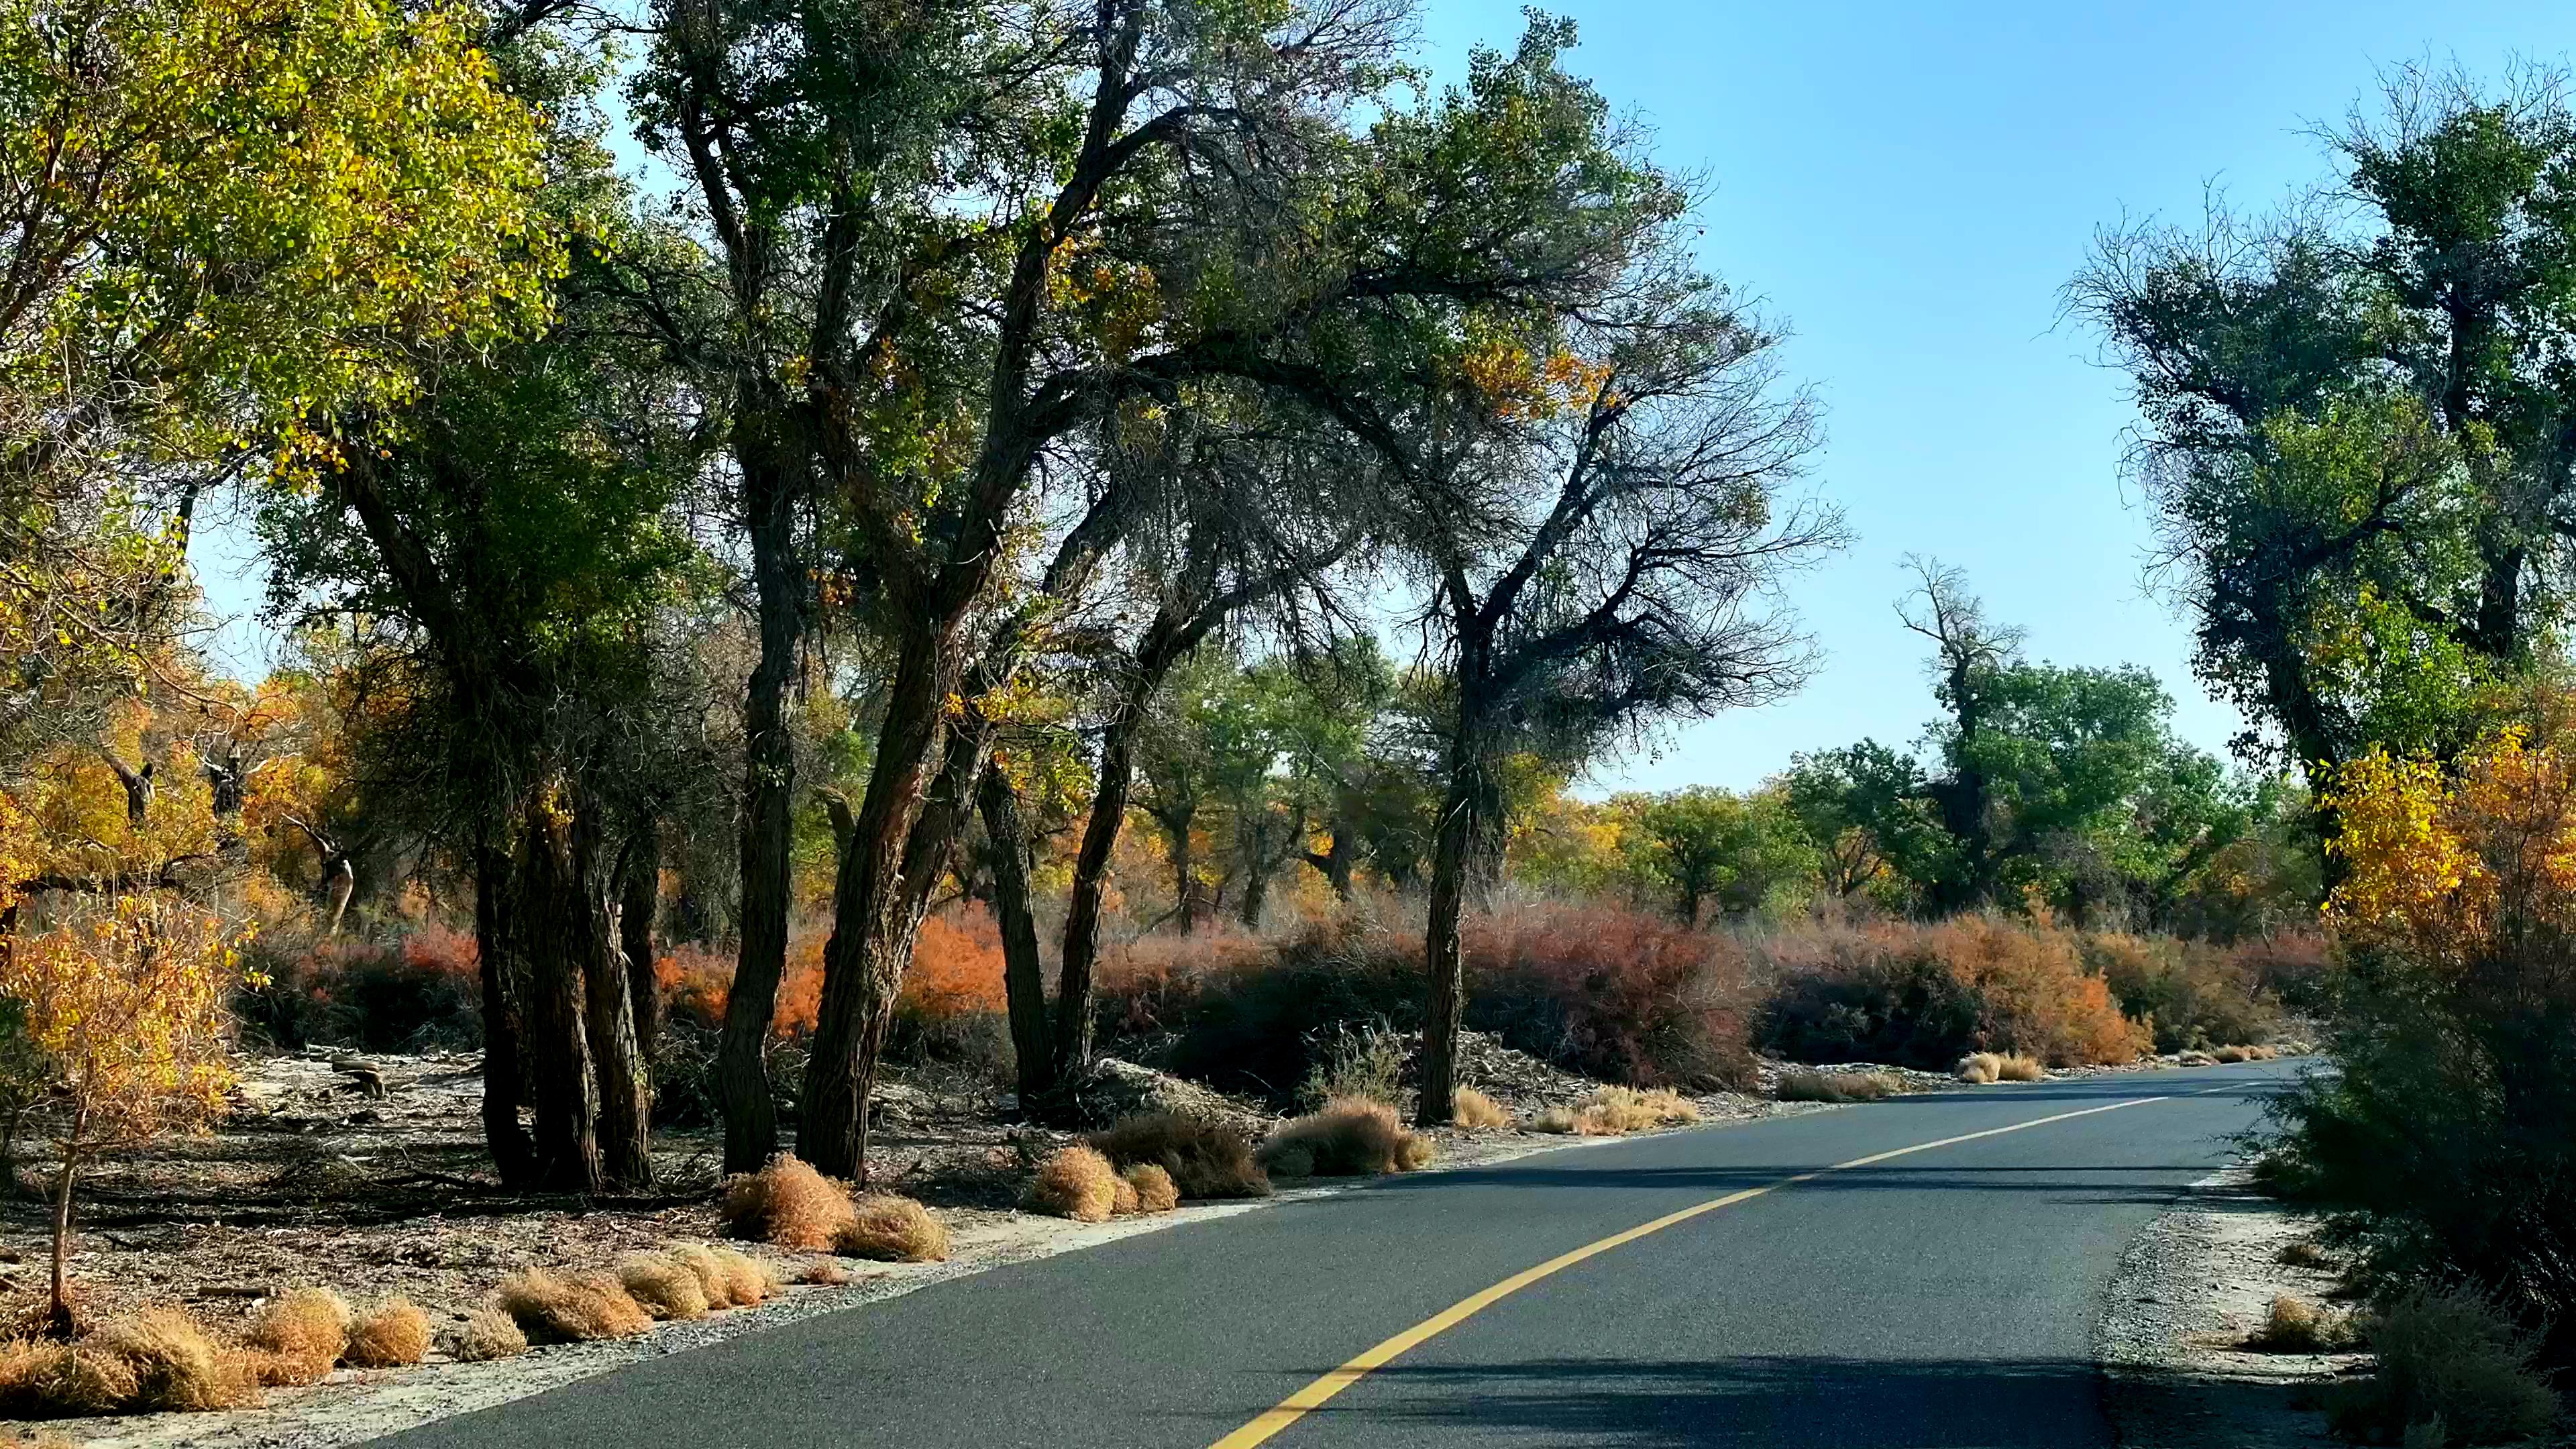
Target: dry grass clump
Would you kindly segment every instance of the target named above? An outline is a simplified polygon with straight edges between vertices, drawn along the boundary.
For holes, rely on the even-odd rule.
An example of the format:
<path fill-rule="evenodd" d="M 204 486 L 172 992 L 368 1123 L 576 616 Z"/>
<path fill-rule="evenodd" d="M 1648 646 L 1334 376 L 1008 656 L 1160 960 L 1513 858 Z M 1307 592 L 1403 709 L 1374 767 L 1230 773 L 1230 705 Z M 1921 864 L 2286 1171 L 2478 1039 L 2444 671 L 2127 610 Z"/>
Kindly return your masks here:
<path fill-rule="evenodd" d="M 1163 1166 L 1155 1163 L 1136 1163 L 1125 1168 L 1121 1176 L 1136 1195 L 1135 1211 L 1149 1215 L 1173 1211 L 1179 1203 L 1179 1192 L 1172 1176 Z"/>
<path fill-rule="evenodd" d="M 2274 1060 L 2278 1055 L 2277 1049 L 2267 1045 L 2246 1044 L 2219 1046 L 2209 1053 L 2215 1064 L 2228 1064 Z"/>
<path fill-rule="evenodd" d="M 809 1285 L 822 1286 L 844 1286 L 852 1279 L 847 1269 L 833 1259 L 828 1257 L 811 1260 L 799 1274 L 798 1281 Z"/>
<path fill-rule="evenodd" d="M 1413 1170 L 1429 1163 L 1436 1149 L 1428 1137 L 1404 1128 L 1392 1106 L 1366 1097 L 1335 1098 L 1318 1111 L 1296 1119 L 1278 1128 L 1256 1153 L 1257 1160 L 1270 1171 L 1289 1176 L 1317 1175 L 1332 1176 L 1377 1174 Z"/>
<path fill-rule="evenodd" d="M 943 1262 L 950 1254 L 949 1232 L 918 1201 L 888 1193 L 868 1193 L 854 1200 L 852 1217 L 833 1238 L 832 1250 L 846 1256 L 893 1262 Z"/>
<path fill-rule="evenodd" d="M 1140 1199 L 1133 1184 L 1126 1179 L 1123 1174 L 1118 1174 L 1113 1189 L 1112 1217 L 1124 1217 L 1137 1215 L 1140 1210 Z"/>
<path fill-rule="evenodd" d="M 600 1274 L 582 1274 L 564 1280 L 540 1268 L 530 1268 L 506 1277 L 498 1289 L 499 1306 L 515 1321 L 530 1341 L 540 1343 L 581 1342 L 632 1336 L 650 1330 L 652 1318 L 615 1278 Z"/>
<path fill-rule="evenodd" d="M 269 1385 L 307 1385 L 325 1379 L 348 1348 L 351 1314 L 345 1302 L 329 1289 L 308 1286 L 290 1289 L 266 1302 L 245 1338 L 256 1353 L 255 1371 L 261 1383 Z"/>
<path fill-rule="evenodd" d="M 1123 1183 L 1107 1157 L 1094 1148 L 1076 1145 L 1059 1150 L 1044 1162 L 1022 1196 L 1022 1206 L 1029 1211 L 1085 1222 L 1106 1221 L 1115 1211 L 1118 1187 Z"/>
<path fill-rule="evenodd" d="M 1160 1166 L 1171 1177 L 1181 1197 L 1195 1199 L 1259 1197 L 1270 1193 L 1270 1184 L 1244 1133 L 1227 1124 L 1165 1111 L 1127 1116 L 1088 1139 L 1091 1146 L 1121 1169 L 1145 1162 Z"/>
<path fill-rule="evenodd" d="M 487 1306 L 475 1309 L 450 1344 L 453 1357 L 462 1362 L 482 1362 L 514 1357 L 528 1350 L 528 1340 L 512 1316 L 496 1308 Z"/>
<path fill-rule="evenodd" d="M 42 1339 L 17 1339 L 0 1346 L 0 1416 L 21 1419 L 100 1415 L 113 1412 L 135 1399 L 139 1387 L 136 1369 L 119 1357 L 93 1346 Z"/>
<path fill-rule="evenodd" d="M 1618 1135 L 1665 1126 L 1695 1123 L 1702 1118 L 1697 1106 L 1670 1089 L 1643 1091 L 1615 1086 L 1599 1089 L 1575 1105 L 1579 1131 L 1587 1135 Z"/>
<path fill-rule="evenodd" d="M 1462 1128 L 1509 1128 L 1513 1121 L 1511 1114 L 1486 1094 L 1471 1088 L 1458 1088 L 1453 1095 L 1453 1125 Z"/>
<path fill-rule="evenodd" d="M 1546 1108 L 1527 1120 L 1526 1125 L 1529 1130 L 1542 1133 L 1566 1135 L 1582 1133 L 1581 1117 L 1569 1106 L 1559 1105 Z"/>
<path fill-rule="evenodd" d="M 2194 1050 L 2185 1050 L 2177 1055 L 2178 1066 L 2187 1067 L 2201 1067 L 2219 1064 L 2217 1058 L 2209 1052 Z"/>
<path fill-rule="evenodd" d="M 730 1178 L 719 1213 L 730 1236 L 801 1251 L 817 1251 L 829 1248 L 835 1236 L 851 1219 L 853 1207 L 848 1187 L 827 1178 L 796 1156 L 782 1151 L 757 1172 Z"/>
<path fill-rule="evenodd" d="M 702 1295 L 711 1309 L 723 1309 L 734 1306 L 727 1268 L 715 1251 L 702 1244 L 677 1244 L 664 1250 L 674 1262 L 689 1270 L 698 1280 Z"/>
<path fill-rule="evenodd" d="M 2409 1444 L 2488 1444 L 2520 1442 L 2546 1433 L 2558 1414 L 2558 1399 L 2532 1365 L 2535 1345 L 2488 1302 L 2469 1289 L 2410 1289 L 2375 1316 L 2367 1331 L 2368 1344 L 2377 1357 L 2376 1373 L 2368 1380 L 2337 1386 L 2327 1403 L 2329 1427 L 2340 1437 L 2377 1443 L 2401 1436 Z"/>
<path fill-rule="evenodd" d="M 2037 1082 L 2045 1079 L 2046 1073 L 2043 1063 L 2035 1057 L 2017 1052 L 2003 1054 L 1998 1058 L 1997 1079 L 2004 1082 Z"/>
<path fill-rule="evenodd" d="M 2323 1247 L 2312 1241 L 2301 1239 L 2285 1244 L 2275 1255 L 2277 1262 L 2287 1266 L 2315 1269 L 2331 1269 L 2334 1265 L 2334 1259 Z"/>
<path fill-rule="evenodd" d="M 349 1331 L 345 1360 L 355 1367 L 380 1368 L 416 1365 L 425 1359 L 433 1339 L 427 1315 L 400 1295 L 387 1298 L 356 1320 Z"/>
<path fill-rule="evenodd" d="M 1775 1091 L 1776 1100 L 1784 1101 L 1842 1103 L 1874 1101 L 1903 1093 L 1903 1083 L 1889 1073 L 1789 1071 L 1782 1074 Z"/>
<path fill-rule="evenodd" d="M 134 1372 L 135 1392 L 123 1408 L 153 1411 L 202 1411 L 252 1406 L 260 1403 L 259 1382 L 252 1355 L 215 1343 L 188 1313 L 174 1308 L 148 1308 L 129 1319 L 113 1321 L 93 1335 L 88 1345 L 124 1362 Z"/>
<path fill-rule="evenodd" d="M 2351 1342 L 2354 1332 L 2345 1316 L 2292 1297 L 2276 1296 L 2270 1305 L 2263 1325 L 2243 1341 L 2242 1347 L 2261 1352 L 2310 1354 L 2336 1351 Z"/>
<path fill-rule="evenodd" d="M 615 1271 L 618 1281 L 635 1302 L 657 1320 L 691 1320 L 704 1316 L 711 1308 L 704 1285 L 694 1268 L 667 1252 L 630 1254 L 618 1261 Z"/>
<path fill-rule="evenodd" d="M 1991 1052 L 1973 1052 L 1962 1058 L 1953 1070 L 1957 1080 L 1974 1084 L 1992 1084 L 2000 1079 L 2002 1056 Z"/>

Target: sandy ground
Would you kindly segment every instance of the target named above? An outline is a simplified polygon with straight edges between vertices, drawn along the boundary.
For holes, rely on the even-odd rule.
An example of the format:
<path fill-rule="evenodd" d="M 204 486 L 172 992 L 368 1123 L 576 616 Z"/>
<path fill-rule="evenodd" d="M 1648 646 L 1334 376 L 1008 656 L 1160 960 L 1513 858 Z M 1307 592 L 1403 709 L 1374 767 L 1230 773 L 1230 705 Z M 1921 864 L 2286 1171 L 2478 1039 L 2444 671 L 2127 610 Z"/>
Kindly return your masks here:
<path fill-rule="evenodd" d="M 2205 1179 L 2131 1245 L 2108 1289 L 2095 1347 L 2107 1373 L 2106 1403 L 2121 1444 L 2146 1449 L 2280 1449 L 2334 1445 L 2313 1405 L 2322 1386 L 2368 1365 L 2365 1353 L 2287 1354 L 2247 1351 L 2242 1343 L 2261 1325 L 2276 1295 L 2334 1307 L 2335 1273 L 2281 1263 L 2281 1249 L 2309 1239 L 2310 1225 L 2249 1187 L 2242 1167 Z"/>

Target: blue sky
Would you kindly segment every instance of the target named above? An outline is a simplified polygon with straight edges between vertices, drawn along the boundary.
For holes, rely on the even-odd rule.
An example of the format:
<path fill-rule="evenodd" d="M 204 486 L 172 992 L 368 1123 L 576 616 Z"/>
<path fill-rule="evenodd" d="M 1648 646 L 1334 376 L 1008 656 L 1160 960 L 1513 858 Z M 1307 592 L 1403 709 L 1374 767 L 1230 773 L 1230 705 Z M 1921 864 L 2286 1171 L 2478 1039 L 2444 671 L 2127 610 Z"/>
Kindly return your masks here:
<path fill-rule="evenodd" d="M 2576 12 L 2560 4 L 2319 0 L 2227 3 L 1717 4 L 1664 0 L 1555 0 L 1583 29 L 1571 65 L 1656 128 L 1659 158 L 1711 180 L 1704 262 L 1790 323 L 1789 373 L 1816 385 L 1829 411 L 1830 444 L 1815 462 L 1816 483 L 1844 508 L 1858 539 L 1850 552 L 1798 581 L 1796 601 L 1826 655 L 1821 673 L 1791 702 L 1668 731 L 1662 747 L 1595 772 L 1601 787 L 1748 786 L 1785 766 L 1791 753 L 1870 736 L 1910 742 L 1931 710 L 1916 647 L 1892 614 L 1907 552 L 1963 567 L 1998 619 L 2026 626 L 2032 655 L 2071 665 L 2147 664 L 2177 697 L 2181 732 L 2214 751 L 2242 724 L 2189 679 L 2187 626 L 2139 581 L 2147 525 L 2121 491 L 2117 459 L 2130 418 L 2119 375 L 2093 365 L 2094 338 L 2058 317 L 2059 288 L 2081 262 L 2095 227 L 2128 213 L 2197 218 L 2207 182 L 2256 208 L 2327 174 L 2311 126 L 2338 121 L 2384 67 L 2429 58 L 2492 76 L 2513 55 L 2556 61 L 2576 45 Z M 1517 0 L 1429 0 L 1424 32 L 1442 79 L 1461 75 L 1472 44 L 1511 45 L 1523 25 Z M 198 560 L 215 608 L 245 612 L 256 589 L 230 535 L 213 530 Z M 263 653 L 251 632 L 234 629 L 222 645 L 234 670 L 256 675 Z"/>

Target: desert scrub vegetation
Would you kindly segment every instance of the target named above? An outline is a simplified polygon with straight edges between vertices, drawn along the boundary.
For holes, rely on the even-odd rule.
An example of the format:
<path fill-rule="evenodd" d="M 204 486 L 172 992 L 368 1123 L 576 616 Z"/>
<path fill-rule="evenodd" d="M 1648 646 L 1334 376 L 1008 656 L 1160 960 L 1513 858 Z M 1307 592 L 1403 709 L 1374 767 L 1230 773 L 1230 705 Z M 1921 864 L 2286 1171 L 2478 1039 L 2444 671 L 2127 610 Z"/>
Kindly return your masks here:
<path fill-rule="evenodd" d="M 2309 1354 L 2333 1352 L 2353 1344 L 2358 1335 L 2347 1315 L 2283 1294 L 2269 1303 L 2263 1323 L 2242 1342 L 2245 1348 L 2261 1352 L 2293 1354 Z"/>
<path fill-rule="evenodd" d="M 265 1351 L 222 1341 L 181 1309 L 156 1306 L 107 1323 L 76 1339 L 19 1339 L 0 1346 L 0 1415 L 22 1419 L 46 1419 L 130 1412 L 196 1412 L 254 1406 L 262 1402 L 260 1368 Z"/>
<path fill-rule="evenodd" d="M 531 1343 L 573 1343 L 635 1336 L 651 1330 L 653 1318 L 613 1275 L 586 1272 L 562 1278 L 544 1269 L 531 1267 L 507 1276 L 496 1291 L 497 1306 L 509 1316 Z"/>
<path fill-rule="evenodd" d="M 1459 1088 L 1453 1096 L 1453 1125 L 1466 1129 L 1507 1129 L 1513 1125 L 1512 1114 L 1486 1094 L 1473 1088 Z"/>
<path fill-rule="evenodd" d="M 1794 928 L 1762 937 L 1759 948 L 1768 970 L 1781 984 L 1765 1003 L 1760 1031 L 1763 1044 L 1797 1061 L 1875 1061 L 1942 1071 L 1971 1051 L 2020 1052 L 2054 1065 L 2120 1064 L 2135 1060 L 2152 1042 L 2152 1033 L 2124 1014 L 2104 978 L 2088 970 L 2078 933 L 1986 916 L 1964 916 L 1934 923 L 1886 922 Z"/>
<path fill-rule="evenodd" d="M 701 1318 L 711 1309 L 706 1290 L 698 1274 L 690 1266 L 668 1252 L 633 1253 L 619 1259 L 614 1268 L 616 1279 L 632 1298 L 656 1320 L 683 1321 Z"/>
<path fill-rule="evenodd" d="M 1779 1101 L 1841 1103 L 1874 1101 L 1901 1094 L 1904 1089 L 1902 1081 L 1891 1074 L 1879 1072 L 1788 1070 L 1781 1073 L 1774 1094 Z"/>
<path fill-rule="evenodd" d="M 948 1230 L 918 1201 L 896 1194 L 876 1192 L 859 1195 L 852 1203 L 851 1218 L 833 1234 L 832 1250 L 844 1256 L 891 1262 L 943 1262 L 951 1252 Z"/>
<path fill-rule="evenodd" d="M 398 1294 L 384 1299 L 353 1319 L 343 1360 L 355 1368 L 385 1368 L 417 1365 L 425 1359 L 434 1341 L 427 1314 Z"/>
<path fill-rule="evenodd" d="M 1574 1103 L 1549 1107 L 1532 1116 L 1526 1124 L 1531 1131 L 1565 1135 L 1614 1136 L 1700 1121 L 1698 1106 L 1668 1089 L 1646 1092 L 1611 1086 L 1599 1090 Z"/>
<path fill-rule="evenodd" d="M 475 1308 L 450 1340 L 449 1351 L 459 1362 L 481 1362 L 510 1358 L 526 1352 L 530 1344 L 515 1318 L 494 1305 Z"/>
<path fill-rule="evenodd" d="M 2560 1400 L 2534 1366 L 2536 1344 L 2511 1319 L 2473 1290 L 2417 1286 L 2403 1290 L 2369 1317 L 2363 1334 L 2376 1361 L 2369 1378 L 2334 1387 L 2327 1402 L 2329 1424 L 2339 1436 L 2377 1443 L 2476 1445 L 2518 1443 L 2546 1433 L 2558 1415 Z"/>
<path fill-rule="evenodd" d="M 1121 1169 L 1121 1177 L 1136 1195 L 1135 1211 L 1147 1214 L 1157 1214 L 1175 1210 L 1180 1200 L 1180 1193 L 1172 1176 L 1166 1168 L 1155 1162 L 1136 1162 Z"/>
<path fill-rule="evenodd" d="M 771 1158 L 758 1172 L 737 1175 L 727 1181 L 719 1213 L 729 1235 L 792 1250 L 813 1251 L 831 1248 L 837 1235 L 851 1222 L 854 1209 L 850 1188 L 825 1176 L 796 1156 L 782 1152 Z"/>
<path fill-rule="evenodd" d="M 1104 1222 L 1114 1215 L 1122 1180 L 1108 1157 L 1092 1147 L 1078 1145 L 1061 1148 L 1043 1162 L 1023 1193 L 1022 1206 L 1029 1211 L 1085 1222 Z"/>
<path fill-rule="evenodd" d="M 1178 1113 L 1158 1112 L 1129 1115 L 1088 1139 L 1089 1145 L 1121 1170 L 1150 1163 L 1167 1173 L 1182 1199 L 1227 1199 L 1265 1196 L 1271 1188 L 1266 1174 L 1254 1157 L 1252 1142 L 1233 1125 Z"/>
<path fill-rule="evenodd" d="M 1352 1097 L 1332 1100 L 1322 1108 L 1281 1125 L 1258 1149 L 1257 1160 L 1271 1174 L 1282 1177 L 1374 1175 L 1415 1170 L 1430 1163 L 1437 1151 L 1429 1136 L 1405 1128 L 1393 1106 L 1381 1101 Z"/>
<path fill-rule="evenodd" d="M 303 1286 L 289 1289 L 264 1303 L 245 1337 L 258 1354 L 257 1370 L 263 1384 L 296 1385 L 315 1383 L 328 1375 L 348 1347 L 351 1312 L 342 1297 L 326 1288 Z"/>

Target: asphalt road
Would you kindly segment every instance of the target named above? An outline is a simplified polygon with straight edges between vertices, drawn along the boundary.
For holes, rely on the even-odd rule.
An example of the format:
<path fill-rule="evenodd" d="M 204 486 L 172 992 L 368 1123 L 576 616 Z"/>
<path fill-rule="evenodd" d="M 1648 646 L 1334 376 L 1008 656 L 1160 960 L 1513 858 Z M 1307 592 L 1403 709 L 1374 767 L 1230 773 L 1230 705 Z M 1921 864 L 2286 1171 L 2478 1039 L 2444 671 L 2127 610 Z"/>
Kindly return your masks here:
<path fill-rule="evenodd" d="M 1991 1133 L 1788 1184 L 1603 1251 L 1496 1301 L 1375 1370 L 1266 1441 L 1282 1449 L 1412 1446 L 2049 1446 L 2109 1445 L 2087 1339 L 2121 1249 L 2182 1186 L 2214 1169 L 2291 1068 L 2253 1065 L 1967 1090 L 1539 1155 L 1488 1168 L 1402 1178 L 978 1274 L 884 1302 L 788 1324 L 379 1441 L 409 1449 L 820 1449 L 1206 1449 L 1357 1354 L 1528 1268 L 1671 1213 L 1788 1177 L 1968 1134 Z"/>

